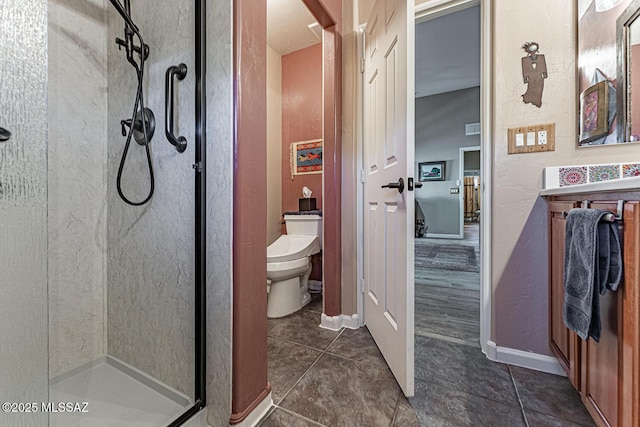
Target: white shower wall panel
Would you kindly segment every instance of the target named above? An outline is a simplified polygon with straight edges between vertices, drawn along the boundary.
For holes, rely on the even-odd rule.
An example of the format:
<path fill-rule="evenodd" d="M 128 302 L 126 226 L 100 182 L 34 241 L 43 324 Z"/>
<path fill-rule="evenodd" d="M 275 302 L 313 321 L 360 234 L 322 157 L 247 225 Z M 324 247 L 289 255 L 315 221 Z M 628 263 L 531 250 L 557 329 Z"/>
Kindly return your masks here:
<path fill-rule="evenodd" d="M 157 128 L 151 144 L 155 177 L 155 194 L 147 205 L 135 207 L 125 204 L 116 192 L 117 173 L 125 142 L 120 133 L 120 121 L 130 118 L 137 84 L 134 72 L 125 55 L 112 41 L 123 36 L 123 21 L 113 9 L 109 9 L 108 56 L 108 156 L 107 199 L 108 204 L 107 243 L 107 317 L 108 353 L 145 372 L 174 388 L 192 397 L 194 389 L 194 202 L 195 196 L 193 163 L 194 159 L 195 106 L 194 1 L 186 0 L 159 3 L 153 0 L 131 1 L 132 16 L 150 50 L 145 71 L 144 91 L 146 104 L 155 114 Z M 182 62 L 188 66 L 188 75 L 183 81 L 175 80 L 175 133 L 186 137 L 189 145 L 184 153 L 178 153 L 164 136 L 165 72 L 168 67 Z M 122 189 L 131 200 L 144 200 L 149 187 L 149 176 L 144 148 L 133 142 L 122 174 Z"/>
<path fill-rule="evenodd" d="M 48 229 L 49 261 L 48 266 L 49 288 L 49 376 L 54 377 L 102 356 L 106 351 L 104 306 L 105 302 L 106 226 L 106 145 L 107 107 L 106 14 L 108 1 L 100 0 L 49 0 L 48 21 L 49 74 L 48 89 Z"/>

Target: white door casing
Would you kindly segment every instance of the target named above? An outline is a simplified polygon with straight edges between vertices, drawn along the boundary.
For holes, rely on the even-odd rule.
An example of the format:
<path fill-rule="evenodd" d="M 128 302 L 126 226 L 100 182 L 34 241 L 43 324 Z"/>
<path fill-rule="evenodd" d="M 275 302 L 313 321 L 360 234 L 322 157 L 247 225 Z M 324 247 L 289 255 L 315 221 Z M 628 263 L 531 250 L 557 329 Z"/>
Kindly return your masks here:
<path fill-rule="evenodd" d="M 414 176 L 414 35 L 415 31 L 413 7 L 408 8 L 405 0 L 377 0 L 367 23 L 365 40 L 364 115 L 364 245 L 365 249 L 364 276 L 364 308 L 365 322 L 405 395 L 412 396 L 414 392 L 414 193 L 408 189 L 408 180 Z M 398 182 L 401 177 L 404 182 L 404 192 L 394 188 L 381 188 L 389 183 Z"/>

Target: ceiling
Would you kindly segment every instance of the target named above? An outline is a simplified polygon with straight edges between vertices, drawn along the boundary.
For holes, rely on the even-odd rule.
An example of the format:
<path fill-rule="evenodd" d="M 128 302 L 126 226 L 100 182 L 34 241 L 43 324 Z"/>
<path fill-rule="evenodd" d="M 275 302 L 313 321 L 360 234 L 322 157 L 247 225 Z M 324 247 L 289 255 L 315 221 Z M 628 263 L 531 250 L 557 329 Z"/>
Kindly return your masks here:
<path fill-rule="evenodd" d="M 309 29 L 308 25 L 316 23 L 315 19 L 301 0 L 267 0 L 267 44 L 281 55 L 285 55 L 321 42 L 321 35 L 318 36 Z"/>
<path fill-rule="evenodd" d="M 416 75 L 415 98 L 480 86 L 480 5 L 430 20 L 416 25 L 416 55 L 415 59 Z"/>

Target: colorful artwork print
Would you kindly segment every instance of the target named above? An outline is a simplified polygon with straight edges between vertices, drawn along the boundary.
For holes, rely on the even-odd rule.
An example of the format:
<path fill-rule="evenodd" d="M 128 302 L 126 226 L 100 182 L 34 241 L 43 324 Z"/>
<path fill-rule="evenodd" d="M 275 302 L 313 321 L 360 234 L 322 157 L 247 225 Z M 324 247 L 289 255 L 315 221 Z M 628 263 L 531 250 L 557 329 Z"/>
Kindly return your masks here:
<path fill-rule="evenodd" d="M 311 141 L 297 142 L 293 143 L 293 157 L 292 162 L 294 166 L 294 175 L 322 173 L 323 167 L 323 140 L 315 140 Z"/>
<path fill-rule="evenodd" d="M 587 167 L 569 167 L 565 168 L 560 168 L 559 173 L 559 183 L 560 187 L 570 186 L 574 185 L 583 184 L 587 183 Z"/>
<path fill-rule="evenodd" d="M 589 166 L 589 182 L 599 182 L 611 180 L 620 178 L 620 168 L 619 164 L 615 165 L 609 165 Z"/>
<path fill-rule="evenodd" d="M 445 181 L 445 173 L 446 161 L 439 161 L 437 162 L 423 162 L 419 163 L 419 181 L 423 182 L 430 181 Z"/>
<path fill-rule="evenodd" d="M 591 93 L 584 98 L 583 123 L 583 131 L 590 132 L 595 131 L 598 125 L 598 91 Z"/>
<path fill-rule="evenodd" d="M 635 177 L 640 176 L 640 163 L 635 163 L 631 164 L 623 164 L 622 167 L 622 176 L 625 178 Z"/>
<path fill-rule="evenodd" d="M 609 131 L 608 113 L 609 97 L 609 81 L 602 81 L 591 86 L 580 95 L 580 143 L 587 143 L 608 135 Z"/>

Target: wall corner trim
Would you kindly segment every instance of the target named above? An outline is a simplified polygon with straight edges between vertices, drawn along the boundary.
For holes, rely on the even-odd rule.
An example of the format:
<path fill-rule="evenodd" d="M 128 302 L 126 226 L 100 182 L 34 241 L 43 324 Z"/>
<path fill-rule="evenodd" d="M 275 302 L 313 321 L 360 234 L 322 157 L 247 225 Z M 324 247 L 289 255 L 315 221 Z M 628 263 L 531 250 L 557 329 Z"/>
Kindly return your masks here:
<path fill-rule="evenodd" d="M 355 329 L 359 329 L 360 325 L 359 314 L 349 315 L 327 316 L 326 314 L 322 314 L 320 328 L 326 329 L 334 331 L 338 331 L 342 328 Z"/>
<path fill-rule="evenodd" d="M 562 376 L 566 376 L 565 372 L 555 357 L 504 347 L 497 346 L 494 341 L 488 341 L 487 344 L 485 354 L 487 358 L 493 361 L 552 374 Z"/>
<path fill-rule="evenodd" d="M 267 414 L 273 405 L 272 393 L 269 386 L 269 392 L 248 414 L 244 415 L 242 420 L 234 424 L 234 419 L 233 415 L 229 425 L 231 427 L 253 427 L 257 425 Z"/>

